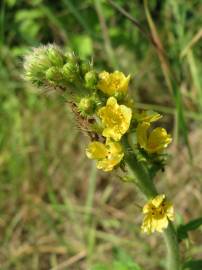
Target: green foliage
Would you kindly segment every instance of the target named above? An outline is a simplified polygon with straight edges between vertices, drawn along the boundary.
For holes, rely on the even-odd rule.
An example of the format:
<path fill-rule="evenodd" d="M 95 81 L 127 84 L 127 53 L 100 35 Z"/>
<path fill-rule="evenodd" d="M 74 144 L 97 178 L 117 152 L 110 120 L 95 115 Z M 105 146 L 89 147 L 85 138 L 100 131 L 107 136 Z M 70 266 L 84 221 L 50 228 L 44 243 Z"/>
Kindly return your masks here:
<path fill-rule="evenodd" d="M 31 44 L 37 37 L 41 29 L 42 23 L 41 25 L 40 19 L 42 19 L 44 14 L 40 8 L 34 8 L 36 9 L 29 10 L 27 9 L 21 10 L 16 13 L 15 20 L 16 22 L 19 26 L 19 31 L 23 38 L 24 38 Z"/>
<path fill-rule="evenodd" d="M 187 261 L 183 266 L 183 270 L 201 270 L 202 268 L 202 260 L 189 260 L 191 261 Z"/>
<path fill-rule="evenodd" d="M 184 225 L 180 225 L 177 230 L 178 237 L 179 241 L 181 241 L 187 238 L 188 238 L 188 232 L 191 231 L 198 229 L 202 224 L 202 217 L 199 218 L 195 219 L 194 219 L 189 222 L 188 223 Z"/>

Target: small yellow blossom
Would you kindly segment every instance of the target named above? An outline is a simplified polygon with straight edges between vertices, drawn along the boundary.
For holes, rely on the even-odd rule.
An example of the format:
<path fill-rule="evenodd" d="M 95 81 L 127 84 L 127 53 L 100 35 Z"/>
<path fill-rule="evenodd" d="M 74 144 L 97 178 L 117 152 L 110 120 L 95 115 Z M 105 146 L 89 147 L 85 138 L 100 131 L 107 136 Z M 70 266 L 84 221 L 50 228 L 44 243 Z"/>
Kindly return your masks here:
<path fill-rule="evenodd" d="M 128 89 L 128 85 L 130 80 L 130 75 L 129 75 L 126 77 L 122 72 L 118 71 L 112 72 L 114 73 L 109 73 L 105 71 L 102 71 L 99 75 L 99 81 L 97 87 L 104 93 L 110 96 L 121 93 L 124 94 L 126 94 Z"/>
<path fill-rule="evenodd" d="M 142 231 L 149 234 L 154 232 L 156 231 L 161 232 L 168 226 L 169 220 L 172 221 L 174 220 L 174 210 L 173 205 L 172 203 L 167 201 L 164 194 L 160 194 L 162 195 L 158 195 L 147 203 L 143 208 L 143 214 L 145 215 L 142 226 L 141 227 Z"/>
<path fill-rule="evenodd" d="M 106 144 L 97 141 L 91 142 L 86 150 L 86 154 L 88 158 L 93 159 L 97 161 L 96 165 L 98 169 L 102 169 L 104 171 L 111 171 L 115 166 L 119 164 L 122 159 L 124 155 L 121 145 L 117 142 L 113 142 L 107 139 Z"/>
<path fill-rule="evenodd" d="M 132 115 L 132 110 L 126 106 L 124 105 L 119 105 L 114 97 L 109 97 L 111 98 L 108 98 L 106 106 L 102 107 L 98 112 L 98 115 L 101 119 L 104 126 L 104 129 L 102 134 L 104 137 L 111 138 L 116 141 L 118 141 L 121 139 L 122 135 L 126 133 L 129 128 Z"/>
<path fill-rule="evenodd" d="M 137 127 L 137 142 L 139 143 L 140 147 L 144 149 L 149 153 L 156 153 L 161 152 L 170 144 L 172 140 L 171 135 L 167 134 L 167 132 L 164 128 L 158 127 L 152 130 L 150 134 L 148 131 L 148 130 L 150 127 L 150 123 L 146 122 L 141 122 L 143 123 L 139 123 Z"/>
<path fill-rule="evenodd" d="M 154 122 L 158 120 L 163 116 L 161 115 L 160 114 L 150 110 L 146 110 L 144 111 L 143 111 L 139 113 L 140 112 L 136 112 L 133 114 L 133 118 L 139 122 L 147 122 L 149 123 Z"/>

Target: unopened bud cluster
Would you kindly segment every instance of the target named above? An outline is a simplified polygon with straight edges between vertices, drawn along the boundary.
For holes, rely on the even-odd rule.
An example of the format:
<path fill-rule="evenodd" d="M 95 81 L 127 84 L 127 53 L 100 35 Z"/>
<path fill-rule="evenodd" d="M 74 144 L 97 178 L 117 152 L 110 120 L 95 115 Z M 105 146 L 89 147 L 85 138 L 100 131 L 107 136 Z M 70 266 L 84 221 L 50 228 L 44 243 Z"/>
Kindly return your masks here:
<path fill-rule="evenodd" d="M 33 49 L 33 51 L 25 57 L 24 65 L 25 71 L 25 78 L 38 86 L 49 85 L 47 86 L 54 85 L 64 87 L 64 88 L 68 86 L 68 84 L 80 84 L 85 87 L 90 89 L 94 89 L 97 83 L 98 77 L 97 73 L 92 69 L 92 64 L 88 61 L 82 60 L 75 56 L 74 53 L 68 53 L 64 54 L 60 48 L 54 45 L 49 45 Z"/>

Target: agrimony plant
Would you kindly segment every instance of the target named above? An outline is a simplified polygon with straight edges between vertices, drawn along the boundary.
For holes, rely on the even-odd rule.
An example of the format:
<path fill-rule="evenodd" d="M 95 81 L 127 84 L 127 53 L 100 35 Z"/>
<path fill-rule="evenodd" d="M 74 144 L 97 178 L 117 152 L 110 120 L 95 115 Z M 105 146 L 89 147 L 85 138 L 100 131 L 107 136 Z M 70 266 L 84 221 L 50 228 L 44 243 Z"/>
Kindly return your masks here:
<path fill-rule="evenodd" d="M 171 135 L 162 127 L 157 127 L 153 128 L 153 124 L 159 120 L 162 116 L 156 112 L 148 110 L 138 110 L 128 90 L 128 86 L 130 82 L 131 76 L 127 76 L 118 70 L 111 73 L 106 71 L 98 72 L 95 70 L 92 63 L 81 59 L 73 53 L 63 53 L 62 50 L 55 45 L 49 45 L 34 49 L 25 58 L 24 64 L 25 74 L 25 78 L 37 86 L 46 89 L 53 89 L 61 93 L 65 96 L 71 107 L 78 125 L 89 135 L 90 142 L 86 149 L 86 154 L 89 159 L 96 160 L 96 165 L 98 169 L 108 172 L 117 169 L 121 172 L 124 178 L 134 182 L 145 196 L 146 202 L 142 210 L 144 216 L 141 229 L 145 233 L 150 234 L 156 232 L 164 233 L 168 254 L 167 270 L 180 270 L 180 262 L 177 234 L 173 224 L 174 218 L 174 210 L 172 202 L 170 202 L 165 194 L 158 194 L 155 186 L 153 180 L 157 172 L 164 168 L 167 156 L 164 151 L 172 141 Z"/>

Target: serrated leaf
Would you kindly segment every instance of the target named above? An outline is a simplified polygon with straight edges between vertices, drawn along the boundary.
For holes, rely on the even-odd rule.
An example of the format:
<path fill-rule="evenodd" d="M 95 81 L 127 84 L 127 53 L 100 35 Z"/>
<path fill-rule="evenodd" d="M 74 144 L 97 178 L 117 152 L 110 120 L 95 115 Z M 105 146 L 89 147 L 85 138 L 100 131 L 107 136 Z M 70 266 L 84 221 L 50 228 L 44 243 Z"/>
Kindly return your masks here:
<path fill-rule="evenodd" d="M 180 225 L 177 230 L 178 240 L 180 241 L 184 239 L 188 238 L 188 231 L 190 231 L 194 230 L 198 228 L 202 225 L 202 217 L 192 220 L 188 223 L 184 225 Z"/>

